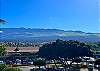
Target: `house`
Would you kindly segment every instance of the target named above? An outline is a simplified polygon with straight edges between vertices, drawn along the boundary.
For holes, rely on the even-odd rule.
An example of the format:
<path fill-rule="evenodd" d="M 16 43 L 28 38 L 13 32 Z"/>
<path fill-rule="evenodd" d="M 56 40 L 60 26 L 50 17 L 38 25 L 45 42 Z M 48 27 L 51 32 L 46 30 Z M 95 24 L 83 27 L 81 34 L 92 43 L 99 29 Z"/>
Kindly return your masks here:
<path fill-rule="evenodd" d="M 100 58 L 100 51 L 96 51 L 95 56 L 96 58 Z"/>
<path fill-rule="evenodd" d="M 36 57 L 38 50 L 39 52 L 39 47 L 35 46 L 36 47 L 7 47 L 6 50 L 6 55 L 1 57 L 0 56 L 0 60 L 4 61 L 6 64 L 14 64 L 17 63 L 15 64 L 19 63 L 20 60 L 21 64 L 27 64 L 28 62 L 32 62 L 32 60 Z"/>

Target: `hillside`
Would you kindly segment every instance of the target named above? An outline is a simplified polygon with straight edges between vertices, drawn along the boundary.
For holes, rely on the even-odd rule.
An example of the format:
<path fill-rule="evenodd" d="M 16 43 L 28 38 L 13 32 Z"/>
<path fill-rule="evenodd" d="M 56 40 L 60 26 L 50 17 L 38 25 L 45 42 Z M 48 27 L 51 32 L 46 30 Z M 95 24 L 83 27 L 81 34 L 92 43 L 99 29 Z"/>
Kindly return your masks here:
<path fill-rule="evenodd" d="M 37 41 L 35 42 L 40 41 L 53 41 L 57 39 L 72 40 L 89 41 L 93 42 L 96 41 L 100 41 L 100 33 L 87 33 L 80 31 L 73 31 L 69 30 L 71 31 L 67 31 L 56 29 L 37 29 L 23 28 L 1 28 L 2 32 L 0 32 L 0 41 L 16 41 L 14 40 L 19 41 Z"/>

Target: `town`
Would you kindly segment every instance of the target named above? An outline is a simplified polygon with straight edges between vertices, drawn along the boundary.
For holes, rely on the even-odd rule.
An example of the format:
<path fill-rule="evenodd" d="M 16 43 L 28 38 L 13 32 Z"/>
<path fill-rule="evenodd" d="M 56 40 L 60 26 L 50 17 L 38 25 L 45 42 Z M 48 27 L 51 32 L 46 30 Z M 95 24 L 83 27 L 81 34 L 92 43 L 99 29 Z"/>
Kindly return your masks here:
<path fill-rule="evenodd" d="M 0 60 L 0 64 L 5 64 L 14 68 L 16 68 L 16 67 L 24 71 L 25 67 L 27 71 L 79 71 L 83 68 L 89 69 L 87 70 L 89 71 L 93 71 L 91 70 L 95 71 L 95 69 L 99 70 L 100 68 L 100 48 L 99 44 L 100 44 L 99 42 L 95 43 L 95 46 L 92 42 L 91 44 L 85 43 L 75 40 L 68 40 L 64 41 L 64 40 L 57 39 L 56 41 L 42 44 L 38 44 L 38 45 L 31 43 L 26 43 L 28 44 L 23 43 L 19 42 L 21 43 L 8 42 L 10 43 L 6 42 L 1 42 L 1 46 L 0 46 L 2 49 L 5 48 L 5 50 L 1 52 Z M 29 47 L 26 46 L 28 45 Z M 23 46 L 24 44 L 24 48 Z M 12 46 L 14 47 L 11 47 Z"/>

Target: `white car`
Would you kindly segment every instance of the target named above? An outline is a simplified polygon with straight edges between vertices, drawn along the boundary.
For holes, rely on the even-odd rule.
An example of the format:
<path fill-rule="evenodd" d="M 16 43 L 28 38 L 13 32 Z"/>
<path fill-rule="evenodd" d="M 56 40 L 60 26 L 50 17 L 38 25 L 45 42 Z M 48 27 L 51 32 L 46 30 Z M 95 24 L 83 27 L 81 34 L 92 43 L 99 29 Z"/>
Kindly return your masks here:
<path fill-rule="evenodd" d="M 4 62 L 2 61 L 0 61 L 0 64 L 4 64 Z"/>

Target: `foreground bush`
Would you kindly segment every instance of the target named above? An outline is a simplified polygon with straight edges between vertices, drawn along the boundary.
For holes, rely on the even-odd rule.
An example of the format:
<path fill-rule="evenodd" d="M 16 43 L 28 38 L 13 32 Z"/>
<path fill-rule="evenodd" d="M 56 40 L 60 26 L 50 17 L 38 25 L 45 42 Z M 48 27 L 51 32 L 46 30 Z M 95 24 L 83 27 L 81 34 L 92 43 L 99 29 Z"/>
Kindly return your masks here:
<path fill-rule="evenodd" d="M 16 68 L 8 67 L 8 66 L 4 64 L 0 64 L 0 71 L 23 71 L 18 68 Z"/>
<path fill-rule="evenodd" d="M 6 68 L 8 67 L 4 64 L 0 64 L 0 71 L 2 71 Z"/>
<path fill-rule="evenodd" d="M 96 58 L 95 65 L 100 65 L 100 58 L 98 58 L 97 60 Z"/>
<path fill-rule="evenodd" d="M 45 66 L 46 64 L 44 60 L 42 60 L 38 59 L 40 60 L 35 60 L 33 64 L 36 66 L 38 66 L 40 69 L 40 66 Z"/>
<path fill-rule="evenodd" d="M 3 71 L 23 71 L 18 68 L 7 68 Z"/>

